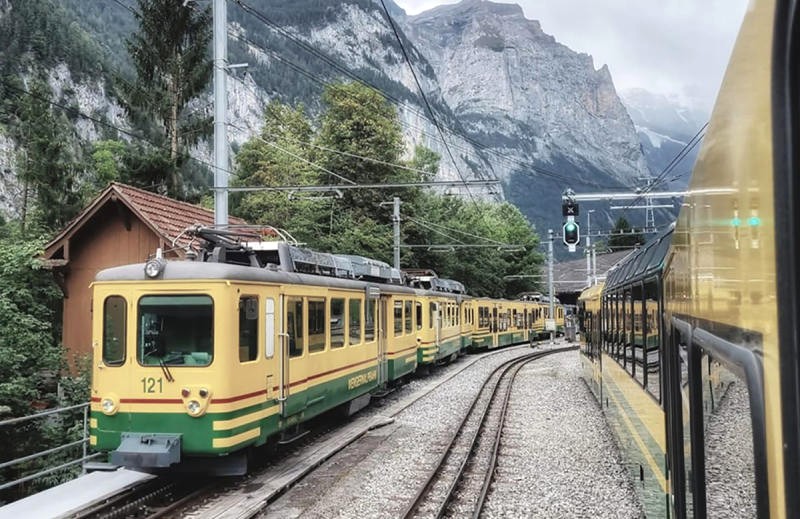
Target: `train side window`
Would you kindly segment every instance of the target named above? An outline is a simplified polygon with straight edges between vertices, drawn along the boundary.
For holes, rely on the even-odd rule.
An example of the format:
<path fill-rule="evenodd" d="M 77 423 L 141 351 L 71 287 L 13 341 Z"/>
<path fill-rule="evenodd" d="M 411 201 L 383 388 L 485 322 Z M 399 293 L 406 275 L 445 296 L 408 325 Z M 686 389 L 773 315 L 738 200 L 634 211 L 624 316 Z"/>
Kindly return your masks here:
<path fill-rule="evenodd" d="M 436 314 L 436 308 L 435 303 L 431 302 L 428 303 L 429 313 L 429 328 L 433 328 L 435 324 Z"/>
<path fill-rule="evenodd" d="M 271 358 L 274 356 L 275 342 L 275 303 L 273 298 L 265 298 L 265 354 L 266 358 Z"/>
<path fill-rule="evenodd" d="M 303 355 L 304 347 L 305 343 L 304 339 L 303 322 L 303 299 L 299 297 L 288 297 L 286 306 L 287 330 L 289 345 L 289 357 L 298 357 Z"/>
<path fill-rule="evenodd" d="M 647 391 L 654 396 L 657 401 L 661 402 L 661 381 L 660 377 L 661 367 L 660 363 L 661 337 L 660 333 L 661 321 L 657 283 L 654 281 L 645 285 L 645 341 L 647 381 Z"/>
<path fill-rule="evenodd" d="M 633 331 L 631 345 L 631 363 L 635 378 L 641 386 L 646 387 L 646 377 L 644 368 L 646 356 L 645 345 L 644 310 L 644 303 L 643 288 L 641 284 L 636 284 L 631 288 L 632 300 L 632 329 Z"/>
<path fill-rule="evenodd" d="M 256 360 L 258 356 L 258 316 L 260 315 L 258 298 L 254 296 L 241 296 L 239 300 L 239 327 L 238 356 L 240 362 L 248 362 Z"/>
<path fill-rule="evenodd" d="M 422 302 L 415 302 L 416 325 L 416 329 L 421 330 L 423 326 L 423 317 Z"/>
<path fill-rule="evenodd" d="M 112 366 L 118 366 L 124 364 L 126 353 L 126 335 L 127 331 L 126 300 L 120 296 L 109 296 L 104 300 L 103 319 L 103 331 L 102 358 L 105 365 Z"/>
<path fill-rule="evenodd" d="M 708 517 L 727 517 L 744 518 L 757 517 L 756 477 L 753 438 L 753 422 L 748 388 L 746 382 L 718 363 L 712 361 L 712 375 L 707 383 L 694 385 L 703 388 L 703 398 L 709 409 L 705 418 L 703 449 L 704 453 L 706 506 Z M 717 503 L 736 503 L 723 512 L 716 507 Z"/>
<path fill-rule="evenodd" d="M 326 344 L 326 319 L 325 317 L 326 303 L 325 299 L 308 299 L 308 334 L 309 352 L 314 353 L 324 351 Z"/>
<path fill-rule="evenodd" d="M 393 322 L 394 320 L 394 336 L 401 336 L 403 329 L 403 301 L 394 301 Z"/>
<path fill-rule="evenodd" d="M 405 330 L 405 334 L 411 334 L 413 327 L 412 319 L 413 321 L 413 315 L 412 308 L 413 302 L 407 299 L 404 303 L 404 314 Z"/>
<path fill-rule="evenodd" d="M 361 312 L 361 299 L 349 299 L 349 340 L 351 345 L 356 345 L 362 343 L 361 332 L 361 323 L 362 319 Z"/>
<path fill-rule="evenodd" d="M 331 298 L 330 303 L 330 321 L 331 348 L 339 348 L 345 345 L 345 298 Z"/>
<path fill-rule="evenodd" d="M 364 327 L 364 341 L 367 342 L 375 340 L 375 321 L 376 301 L 375 299 L 367 298 L 365 304 Z"/>

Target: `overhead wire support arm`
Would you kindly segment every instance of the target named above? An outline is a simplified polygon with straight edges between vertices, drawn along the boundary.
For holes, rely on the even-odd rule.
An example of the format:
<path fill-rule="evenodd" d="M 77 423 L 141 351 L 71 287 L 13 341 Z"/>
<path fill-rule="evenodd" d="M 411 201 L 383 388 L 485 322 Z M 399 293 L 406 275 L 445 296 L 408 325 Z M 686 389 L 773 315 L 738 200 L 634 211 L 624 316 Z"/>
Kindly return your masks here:
<path fill-rule="evenodd" d="M 375 184 L 340 184 L 316 186 L 267 186 L 213 187 L 212 190 L 225 189 L 231 192 L 281 192 L 285 191 L 292 192 L 326 192 L 340 190 L 363 189 L 398 189 L 420 187 L 459 187 L 465 184 L 461 181 L 430 181 L 426 182 L 387 183 Z M 499 180 L 476 180 L 467 182 L 470 186 L 481 187 L 488 187 L 499 184 Z"/>

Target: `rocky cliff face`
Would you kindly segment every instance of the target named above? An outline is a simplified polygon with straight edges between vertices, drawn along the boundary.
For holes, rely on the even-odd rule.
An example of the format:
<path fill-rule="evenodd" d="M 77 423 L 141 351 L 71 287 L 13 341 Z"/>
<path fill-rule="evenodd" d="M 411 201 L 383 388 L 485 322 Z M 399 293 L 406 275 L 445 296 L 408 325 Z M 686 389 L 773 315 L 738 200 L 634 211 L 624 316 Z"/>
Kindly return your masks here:
<path fill-rule="evenodd" d="M 475 0 L 465 0 L 458 4 L 440 7 L 407 19 L 405 24 L 410 38 L 433 66 L 445 101 L 476 139 L 513 156 L 520 161 L 552 166 L 565 162 L 578 166 L 564 175 L 576 177 L 576 183 L 608 183 L 608 177 L 626 185 L 644 172 L 646 167 L 634 126 L 616 93 L 608 67 L 595 70 L 591 56 L 574 52 L 543 31 L 538 21 L 525 19 L 520 6 Z M 500 167 L 501 176 L 508 179 L 515 167 Z"/>

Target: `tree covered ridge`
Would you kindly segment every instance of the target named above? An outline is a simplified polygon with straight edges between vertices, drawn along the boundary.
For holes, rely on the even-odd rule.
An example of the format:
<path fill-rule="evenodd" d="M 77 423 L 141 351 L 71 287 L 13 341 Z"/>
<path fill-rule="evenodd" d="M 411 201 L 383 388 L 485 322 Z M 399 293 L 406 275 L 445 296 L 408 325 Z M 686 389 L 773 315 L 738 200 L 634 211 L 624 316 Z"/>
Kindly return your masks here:
<path fill-rule="evenodd" d="M 542 258 L 537 250 L 539 239 L 526 218 L 512 205 L 449 196 L 418 187 L 393 188 L 341 190 L 341 198 L 332 194 L 323 198 L 291 197 L 279 192 L 257 192 L 234 196 L 231 205 L 233 213 L 251 222 L 286 228 L 300 241 L 317 250 L 368 256 L 391 263 L 393 246 L 391 200 L 396 196 L 402 200 L 401 243 L 412 245 L 453 245 L 453 251 L 443 252 L 436 247 L 402 248 L 401 267 L 434 269 L 440 276 L 462 281 L 475 296 L 509 297 L 535 287 L 530 278 L 507 280 L 507 276 L 531 273 L 539 268 Z M 242 146 L 237 156 L 235 185 L 247 187 L 301 185 L 384 184 L 410 183 L 434 179 L 441 157 L 423 146 L 416 146 L 411 156 L 407 157 L 396 109 L 373 90 L 358 83 L 338 83 L 328 86 L 323 96 L 323 111 L 317 121 L 310 119 L 302 105 L 292 107 L 276 101 L 266 107 L 263 131 Z M 504 243 L 525 248 L 517 252 L 501 250 Z"/>

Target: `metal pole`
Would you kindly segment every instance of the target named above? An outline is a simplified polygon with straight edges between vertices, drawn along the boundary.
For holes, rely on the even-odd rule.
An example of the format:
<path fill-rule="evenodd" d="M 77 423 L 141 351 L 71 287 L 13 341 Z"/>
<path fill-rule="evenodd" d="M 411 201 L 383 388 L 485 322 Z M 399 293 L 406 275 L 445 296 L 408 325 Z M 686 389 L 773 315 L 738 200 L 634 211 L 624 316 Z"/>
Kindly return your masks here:
<path fill-rule="evenodd" d="M 227 23 L 226 0 L 213 0 L 213 30 L 214 52 L 213 60 L 214 72 L 214 186 L 221 189 L 216 189 L 214 197 L 215 203 L 215 225 L 228 225 L 228 175 L 227 104 L 227 91 L 226 87 L 227 71 Z"/>
<path fill-rule="evenodd" d="M 555 319 L 554 314 L 554 297 L 553 274 L 553 230 L 549 228 L 548 233 L 549 237 L 548 254 L 548 274 L 549 296 L 549 317 L 551 321 Z M 550 330 L 550 339 L 551 343 L 554 342 L 554 331 Z"/>
<path fill-rule="evenodd" d="M 587 285 L 591 286 L 592 282 L 591 269 L 591 246 L 590 233 L 591 225 L 590 220 L 592 211 L 591 210 L 587 212 L 587 225 L 586 248 L 587 272 Z"/>
<path fill-rule="evenodd" d="M 89 436 L 88 425 L 88 406 L 83 408 L 83 442 L 82 446 L 84 463 L 82 465 L 82 474 L 86 474 L 86 467 L 85 469 L 87 454 L 87 448 L 90 440 Z"/>
<path fill-rule="evenodd" d="M 393 221 L 394 243 L 393 257 L 394 259 L 394 268 L 398 270 L 400 269 L 400 207 L 401 201 L 399 197 L 393 197 Z"/>
<path fill-rule="evenodd" d="M 593 284 L 597 284 L 596 265 L 596 246 L 593 245 L 591 250 L 592 260 L 592 274 Z"/>

